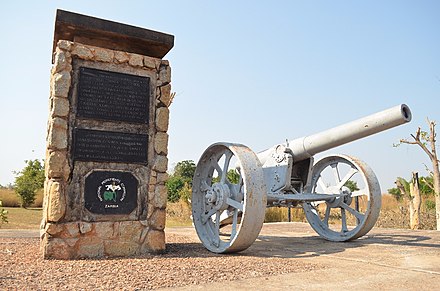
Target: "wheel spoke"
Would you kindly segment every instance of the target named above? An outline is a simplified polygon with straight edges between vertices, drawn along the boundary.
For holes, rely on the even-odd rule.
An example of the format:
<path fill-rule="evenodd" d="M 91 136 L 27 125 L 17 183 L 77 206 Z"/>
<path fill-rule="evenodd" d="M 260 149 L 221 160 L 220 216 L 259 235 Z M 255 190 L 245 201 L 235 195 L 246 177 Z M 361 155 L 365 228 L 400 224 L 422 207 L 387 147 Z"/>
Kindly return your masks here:
<path fill-rule="evenodd" d="M 243 204 L 230 198 L 227 198 L 226 201 L 227 204 L 235 208 L 236 209 L 243 211 Z"/>
<path fill-rule="evenodd" d="M 234 211 L 233 218 L 232 229 L 231 233 L 230 240 L 233 240 L 235 237 L 237 230 L 238 214 L 238 209 L 235 209 Z"/>
<path fill-rule="evenodd" d="M 360 208 L 359 205 L 359 198 L 357 195 L 355 198 L 355 209 L 358 213 Z M 356 218 L 356 224 L 359 225 L 360 223 L 360 219 L 358 218 Z"/>
<path fill-rule="evenodd" d="M 351 197 L 365 196 L 369 195 L 367 194 L 368 192 L 367 193 L 368 190 L 367 189 L 360 189 L 362 190 L 357 190 L 352 192 L 351 195 Z"/>
<path fill-rule="evenodd" d="M 326 207 L 326 210 L 323 222 L 324 222 L 325 225 L 328 226 L 330 214 L 331 208 L 328 204 Z"/>
<path fill-rule="evenodd" d="M 220 212 L 218 211 L 216 212 L 214 228 L 214 233 L 213 242 L 216 247 L 219 247 L 220 243 L 220 230 L 219 232 L 220 226 Z"/>
<path fill-rule="evenodd" d="M 334 163 L 330 165 L 332 169 L 333 173 L 336 183 L 336 184 L 340 183 L 341 179 L 340 181 L 340 176 L 338 166 L 337 168 L 338 164 L 339 163 Z"/>
<path fill-rule="evenodd" d="M 361 213 L 352 208 L 348 205 L 345 203 L 341 203 L 340 206 L 344 209 L 348 211 L 358 219 L 361 221 L 363 220 L 364 216 L 365 215 Z"/>
<path fill-rule="evenodd" d="M 324 184 L 322 176 L 321 175 L 318 179 L 318 183 L 321 187 L 323 192 L 325 193 L 329 192 L 327 190 L 327 186 Z M 315 190 L 316 192 L 316 189 Z"/>
<path fill-rule="evenodd" d="M 221 176 L 220 183 L 225 183 L 227 176 L 227 174 L 229 166 L 230 161 L 233 154 L 231 153 L 233 152 L 229 152 L 225 153 L 225 158 L 224 165 Z"/>
<path fill-rule="evenodd" d="M 217 171 L 218 177 L 221 177 L 223 174 L 223 172 L 220 166 L 219 166 L 217 162 L 215 162 L 213 166 L 216 171 Z"/>
<path fill-rule="evenodd" d="M 212 208 L 207 214 L 202 214 L 201 219 L 202 224 L 206 224 L 206 223 L 212 216 L 213 215 L 216 213 L 216 209 Z"/>
<path fill-rule="evenodd" d="M 345 184 L 346 183 L 350 180 L 351 176 L 352 178 L 354 174 L 358 173 L 358 170 L 354 168 L 351 168 L 350 170 L 344 177 L 337 186 L 338 189 L 341 189 Z"/>
<path fill-rule="evenodd" d="M 202 181 L 201 183 L 200 190 L 203 192 L 205 192 L 211 188 L 206 182 L 207 181 Z"/>
<path fill-rule="evenodd" d="M 341 217 L 342 225 L 341 230 L 343 233 L 348 232 L 346 216 L 346 213 L 344 208 L 340 208 L 341 210 Z"/>

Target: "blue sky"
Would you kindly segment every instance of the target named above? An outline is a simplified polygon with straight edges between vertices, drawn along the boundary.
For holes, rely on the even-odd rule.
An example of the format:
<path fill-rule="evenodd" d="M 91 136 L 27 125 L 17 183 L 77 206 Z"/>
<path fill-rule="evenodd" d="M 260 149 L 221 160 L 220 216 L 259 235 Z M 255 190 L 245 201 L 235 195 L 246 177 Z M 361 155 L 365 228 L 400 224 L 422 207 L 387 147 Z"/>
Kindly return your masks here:
<path fill-rule="evenodd" d="M 166 57 L 172 66 L 172 86 L 177 95 L 171 107 L 169 152 L 170 168 L 179 161 L 189 159 L 197 161 L 204 149 L 214 142 L 227 141 L 243 143 L 258 152 L 277 143 L 326 129 L 401 103 L 408 103 L 413 113 L 413 121 L 408 124 L 325 153 L 344 153 L 357 156 L 366 161 L 376 173 L 381 183 L 383 192 L 392 185 L 397 176 L 408 178 L 413 170 L 426 175 L 424 163 L 429 165 L 429 158 L 416 146 L 392 147 L 394 143 L 414 132 L 418 126 L 426 127 L 426 117 L 440 121 L 440 39 L 438 30 L 440 26 L 440 1 L 188 1 L 8 1 L 3 3 L 0 12 L 1 46 L 0 95 L 1 99 L 0 114 L 1 137 L 0 154 L 0 184 L 4 185 L 14 181 L 13 170 L 21 170 L 26 159 L 44 158 L 52 43 L 56 8 L 62 9 L 165 32 L 175 35 L 175 46 Z"/>

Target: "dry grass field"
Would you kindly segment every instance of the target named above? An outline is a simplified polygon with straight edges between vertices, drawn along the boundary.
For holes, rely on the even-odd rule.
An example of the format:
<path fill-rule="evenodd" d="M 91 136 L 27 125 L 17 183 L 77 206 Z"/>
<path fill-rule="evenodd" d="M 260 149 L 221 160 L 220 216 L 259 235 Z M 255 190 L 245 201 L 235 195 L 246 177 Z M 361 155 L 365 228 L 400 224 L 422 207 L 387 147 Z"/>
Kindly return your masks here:
<path fill-rule="evenodd" d="M 36 201 L 32 207 L 28 209 L 20 208 L 18 200 L 13 190 L 4 189 L 0 189 L 0 198 L 3 202 L 3 208 L 8 211 L 8 223 L 0 224 L 0 228 L 7 229 L 38 229 L 42 215 L 41 204 L 42 206 L 43 195 L 42 191 L 38 191 Z M 377 227 L 396 228 L 404 229 L 409 227 L 409 215 L 408 208 L 405 202 L 398 202 L 395 198 L 385 193 L 382 198 L 382 208 L 380 216 L 376 224 Z M 169 227 L 178 226 L 190 226 L 192 222 L 190 205 L 184 201 L 173 203 L 168 203 L 166 211 L 167 215 L 166 225 Z M 420 229 L 435 229 L 435 208 L 427 207 L 433 203 L 427 203 L 425 199 L 422 204 Z M 266 208 L 265 222 L 288 222 L 288 208 Z M 303 210 L 299 208 L 291 208 L 291 220 L 297 222 L 307 222 Z"/>
<path fill-rule="evenodd" d="M 15 194 L 14 190 L 3 188 L 1 189 L 0 190 L 0 201 L 2 201 L 2 205 L 5 207 L 20 207 L 20 203 L 16 193 Z M 35 202 L 31 205 L 31 207 L 36 208 L 42 207 L 43 197 L 43 190 L 39 190 L 38 192 L 37 190 L 36 198 Z"/>

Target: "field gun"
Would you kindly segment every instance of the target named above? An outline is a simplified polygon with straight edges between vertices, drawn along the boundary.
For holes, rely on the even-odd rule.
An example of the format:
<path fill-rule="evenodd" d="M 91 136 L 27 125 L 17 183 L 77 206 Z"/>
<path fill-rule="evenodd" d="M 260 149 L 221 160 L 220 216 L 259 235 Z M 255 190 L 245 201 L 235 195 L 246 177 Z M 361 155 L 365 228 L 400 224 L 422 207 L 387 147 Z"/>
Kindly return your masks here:
<path fill-rule="evenodd" d="M 276 145 L 257 154 L 244 145 L 232 143 L 216 143 L 208 147 L 202 155 L 195 170 L 192 189 L 192 211 L 193 223 L 200 240 L 207 249 L 216 253 L 238 252 L 247 249 L 257 238 L 264 222 L 266 207 L 280 206 L 291 207 L 303 207 L 307 221 L 315 231 L 324 238 L 331 241 L 349 241 L 360 237 L 368 233 L 377 221 L 381 206 L 381 189 L 375 174 L 367 164 L 357 158 L 345 155 L 334 155 L 325 157 L 314 163 L 313 156 L 318 153 L 391 128 L 409 122 L 412 116 L 408 105 L 402 104 L 383 111 L 322 132 Z"/>

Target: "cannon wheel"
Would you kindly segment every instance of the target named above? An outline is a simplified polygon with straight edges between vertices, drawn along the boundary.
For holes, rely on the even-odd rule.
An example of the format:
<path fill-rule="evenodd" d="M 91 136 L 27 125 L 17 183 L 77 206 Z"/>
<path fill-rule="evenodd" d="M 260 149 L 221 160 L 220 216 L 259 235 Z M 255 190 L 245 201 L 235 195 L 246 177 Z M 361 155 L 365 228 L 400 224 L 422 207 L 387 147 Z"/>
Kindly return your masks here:
<path fill-rule="evenodd" d="M 216 253 L 225 253 L 238 252 L 246 249 L 256 240 L 264 221 L 266 202 L 266 189 L 261 164 L 254 152 L 244 145 L 227 143 L 217 143 L 210 146 L 203 154 L 195 170 L 192 189 L 192 210 L 193 222 L 200 240 L 207 249 Z"/>
<path fill-rule="evenodd" d="M 379 184 L 374 173 L 368 165 L 361 161 L 352 157 L 343 155 L 336 155 L 323 158 L 313 166 L 312 175 L 309 189 L 312 193 L 323 194 L 343 194 L 343 196 L 324 201 L 319 201 L 304 203 L 303 206 L 308 221 L 314 230 L 321 236 L 330 241 L 349 241 L 360 237 L 366 234 L 373 227 L 377 220 L 380 212 L 381 204 L 381 192 Z"/>

